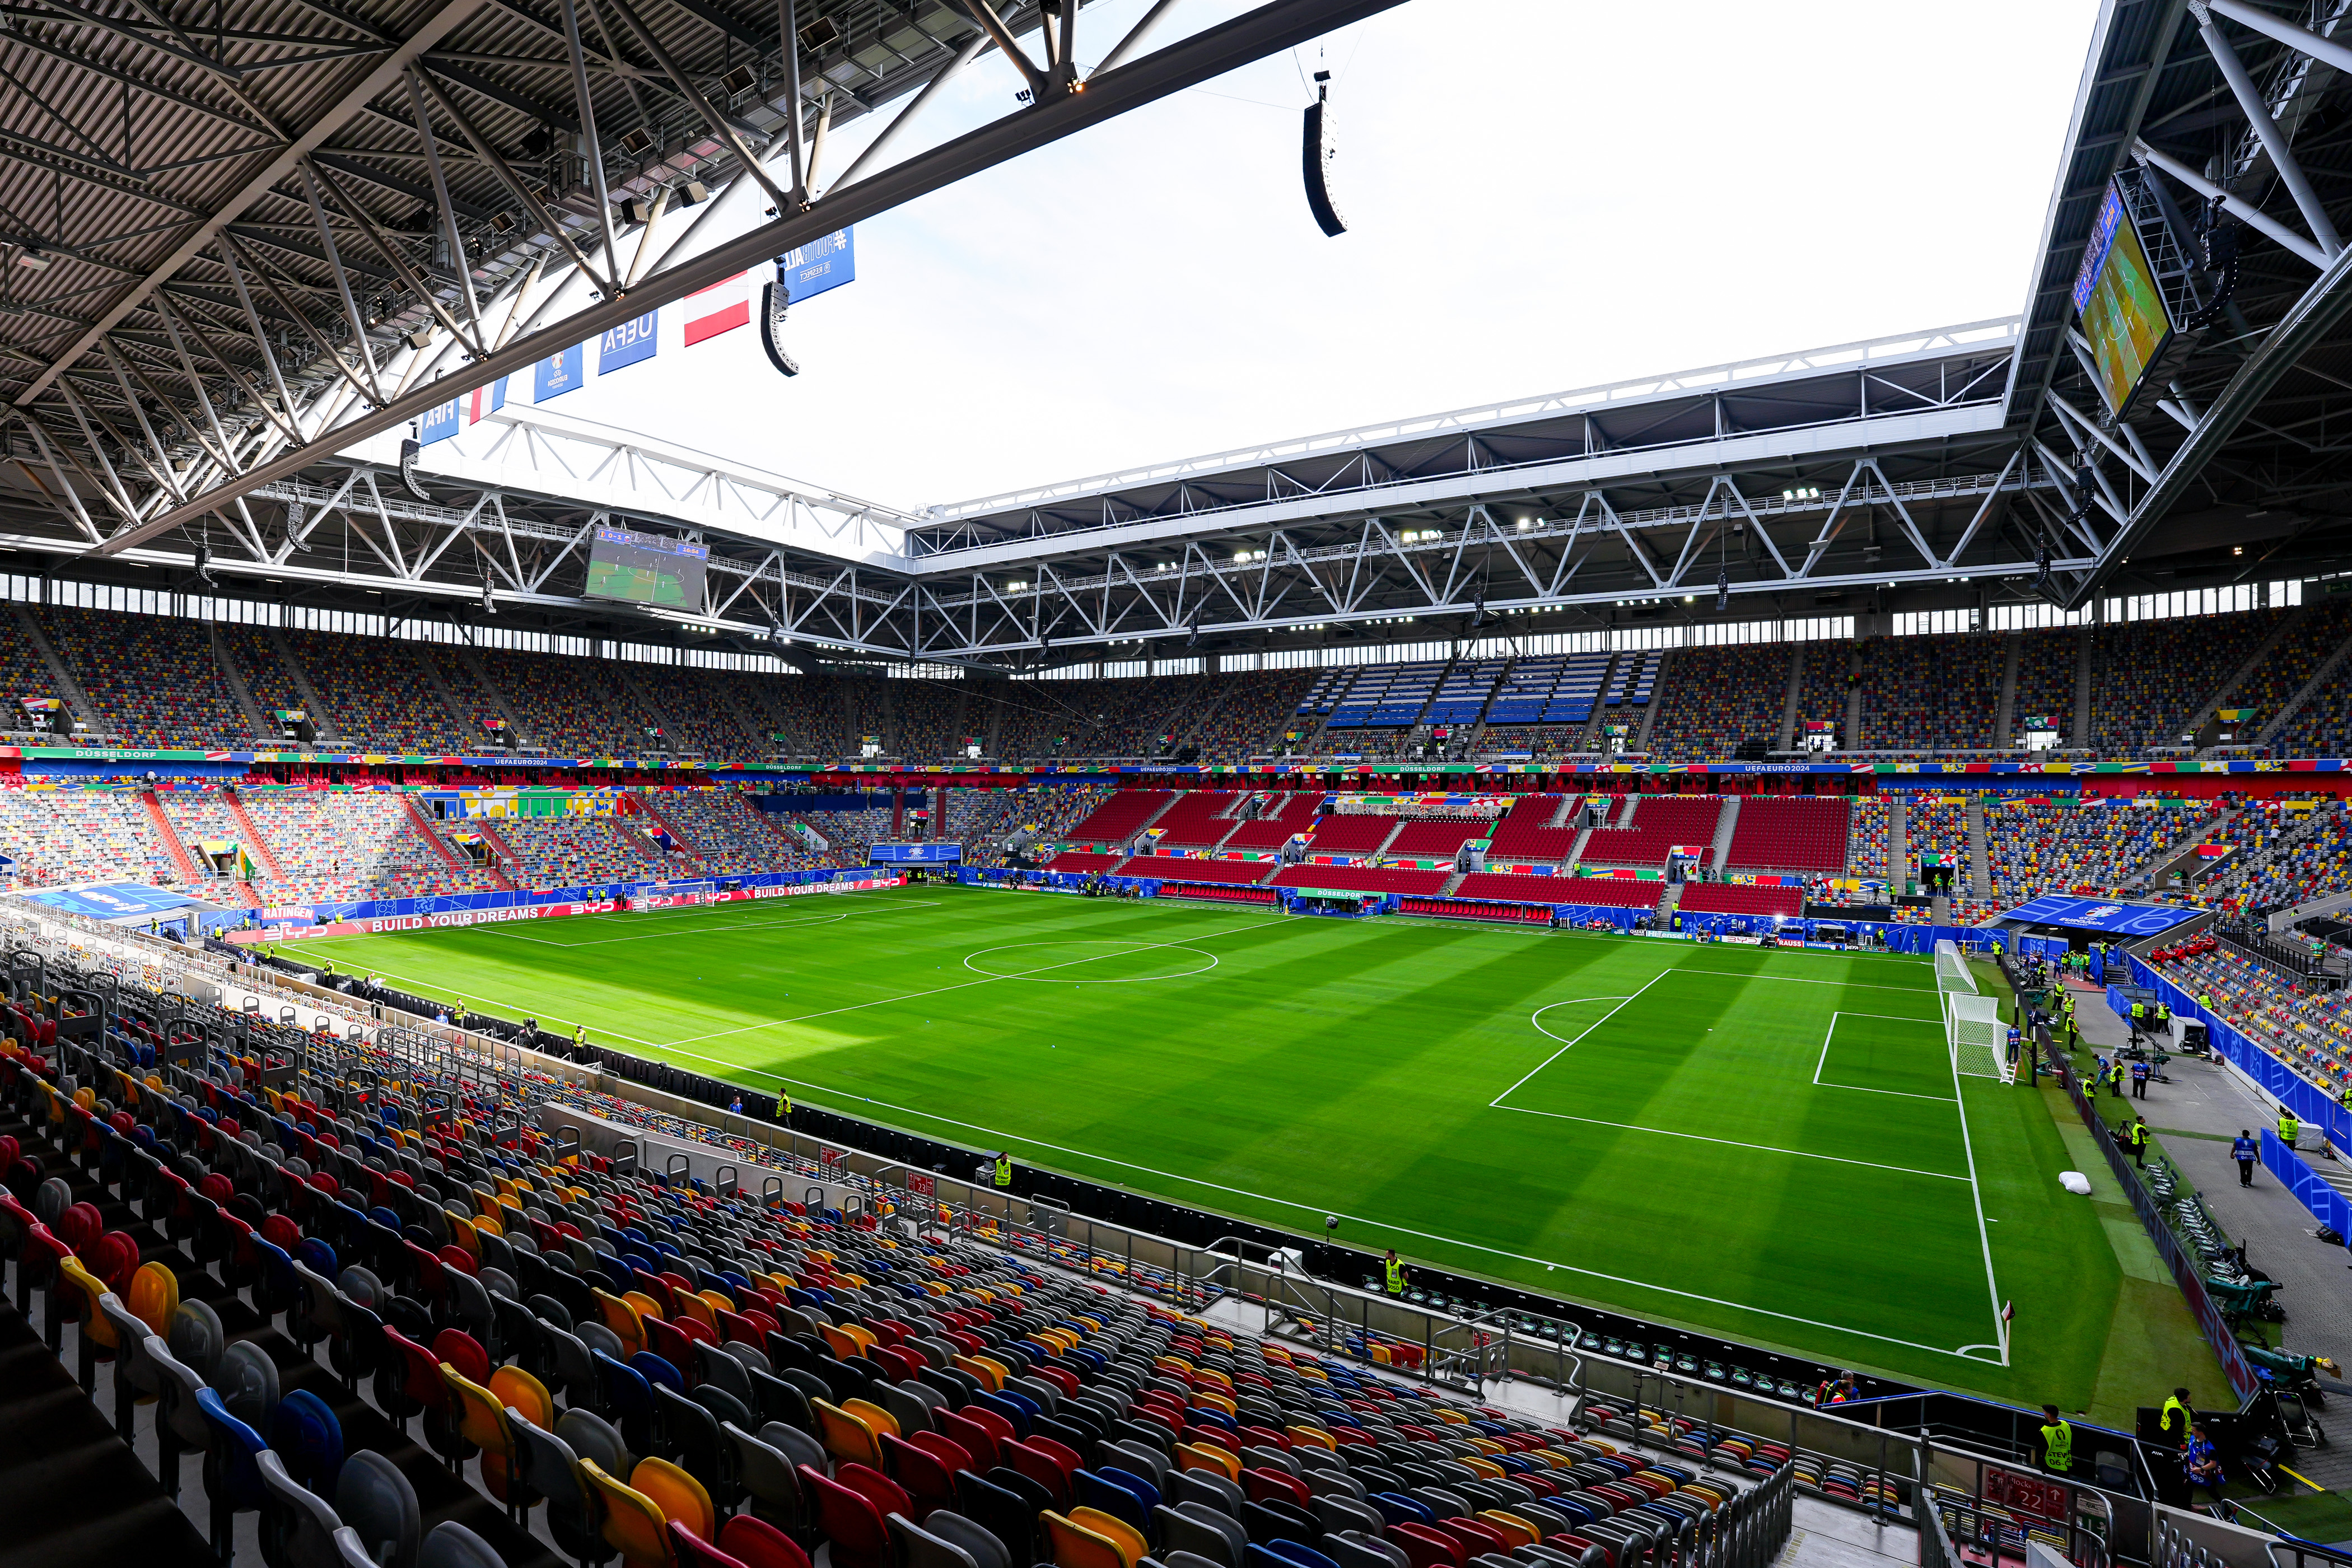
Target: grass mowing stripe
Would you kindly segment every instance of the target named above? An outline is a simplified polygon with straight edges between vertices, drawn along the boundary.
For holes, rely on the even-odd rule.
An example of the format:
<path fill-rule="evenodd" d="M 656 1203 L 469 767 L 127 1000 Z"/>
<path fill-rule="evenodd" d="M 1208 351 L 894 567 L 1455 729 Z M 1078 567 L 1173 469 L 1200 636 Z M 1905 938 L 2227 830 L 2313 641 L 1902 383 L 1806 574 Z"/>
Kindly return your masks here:
<path fill-rule="evenodd" d="M 1948 1068 L 1934 1024 L 1883 1015 L 1894 991 L 1932 998 L 1931 969 L 1917 960 L 1399 921 L 1252 916 L 1233 909 L 924 887 L 922 906 L 894 893 L 860 899 L 889 920 L 737 921 L 717 908 L 664 914 L 661 932 L 625 914 L 565 921 L 562 943 L 498 941 L 502 927 L 446 928 L 307 944 L 437 996 L 460 988 L 478 1006 L 584 1024 L 590 1037 L 725 1078 L 800 1086 L 829 1107 L 1187 1202 L 1281 1226 L 1336 1214 L 1352 1244 L 1558 1290 L 1643 1317 L 2019 1401 L 2088 1403 L 2120 1278 L 2104 1230 L 2083 1210 L 2048 1198 L 2065 1153 L 2038 1098 L 1969 1080 L 1962 1129 L 1946 1099 L 1822 1092 L 1839 1085 L 1909 1089 L 1928 1058 Z M 2024 1325 L 2007 1369 L 1959 1352 L 1986 1336 L 1973 1303 L 1995 1217 L 1995 1258 Z M 1078 943 L 973 959 L 989 969 L 1083 952 L 1068 965 L 991 976 L 959 972 L 982 949 Z M 1171 949 L 1213 945 L 1215 969 L 1160 978 L 1195 961 Z M 1844 1011 L 1822 1073 L 1823 1035 Z"/>

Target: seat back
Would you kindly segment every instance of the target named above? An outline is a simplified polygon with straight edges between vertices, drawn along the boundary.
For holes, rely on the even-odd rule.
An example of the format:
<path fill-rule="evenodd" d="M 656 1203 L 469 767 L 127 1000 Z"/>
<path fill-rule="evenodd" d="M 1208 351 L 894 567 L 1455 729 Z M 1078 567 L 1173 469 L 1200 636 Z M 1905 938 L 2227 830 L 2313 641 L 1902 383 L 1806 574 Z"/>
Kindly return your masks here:
<path fill-rule="evenodd" d="M 348 1457 L 336 1485 L 335 1509 L 346 1526 L 357 1531 L 370 1557 L 384 1568 L 415 1568 L 421 1531 L 419 1504 L 413 1487 L 393 1461 L 373 1450 L 363 1449 Z"/>
<path fill-rule="evenodd" d="M 635 1568 L 675 1568 L 676 1557 L 667 1529 L 668 1519 L 655 1502 L 630 1486 L 608 1475 L 592 1459 L 582 1459 L 579 1468 L 582 1479 L 600 1507 L 604 1539 Z"/>

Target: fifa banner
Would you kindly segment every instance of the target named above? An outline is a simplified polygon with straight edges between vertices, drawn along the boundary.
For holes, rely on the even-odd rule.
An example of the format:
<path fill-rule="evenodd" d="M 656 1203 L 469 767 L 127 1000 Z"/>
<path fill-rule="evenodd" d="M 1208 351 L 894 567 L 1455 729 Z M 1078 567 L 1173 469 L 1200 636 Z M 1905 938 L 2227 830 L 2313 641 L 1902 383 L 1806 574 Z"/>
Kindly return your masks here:
<path fill-rule="evenodd" d="M 509 378 L 502 377 L 490 385 L 474 389 L 428 411 L 419 423 L 419 439 L 421 445 L 428 445 L 455 437 L 464 428 L 479 422 L 485 414 L 504 408 Z"/>

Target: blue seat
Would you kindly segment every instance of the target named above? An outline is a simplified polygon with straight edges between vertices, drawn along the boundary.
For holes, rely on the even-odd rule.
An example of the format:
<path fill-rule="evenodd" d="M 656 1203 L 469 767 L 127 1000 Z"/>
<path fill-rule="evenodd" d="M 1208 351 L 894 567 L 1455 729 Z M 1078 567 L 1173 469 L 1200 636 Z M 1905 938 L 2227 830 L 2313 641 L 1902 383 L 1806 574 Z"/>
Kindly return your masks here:
<path fill-rule="evenodd" d="M 649 1384 L 657 1384 L 681 1394 L 686 1393 L 688 1385 L 681 1371 L 666 1358 L 651 1351 L 639 1351 L 629 1358 L 628 1365 L 643 1375 Z"/>
<path fill-rule="evenodd" d="M 1025 1441 L 1030 1434 L 1030 1410 L 1024 1407 L 1025 1402 L 1017 1402 L 1001 1394 L 981 1392 L 972 1396 L 971 1403 L 1003 1416 L 1013 1427 L 1016 1437 Z"/>
<path fill-rule="evenodd" d="M 290 1476 L 306 1489 L 323 1497 L 331 1495 L 344 1461 L 344 1439 L 338 1418 L 322 1399 L 305 1389 L 286 1394 L 270 1418 L 268 1445 L 278 1454 Z"/>
<path fill-rule="evenodd" d="M 1280 1539 L 1262 1546 L 1253 1542 L 1245 1551 L 1246 1568 L 1340 1568 L 1334 1561 L 1321 1552 L 1291 1540 Z"/>
<path fill-rule="evenodd" d="M 1097 1472 L 1080 1468 L 1071 1477 L 1075 1498 L 1078 1506 L 1091 1507 L 1129 1524 L 1156 1546 L 1160 1532 L 1149 1511 L 1157 1502 L 1147 1504 L 1139 1494 Z"/>
<path fill-rule="evenodd" d="M 1394 1525 L 1411 1522 L 1426 1524 L 1433 1521 L 1434 1515 L 1426 1506 L 1414 1500 L 1394 1492 L 1374 1492 L 1367 1500 L 1381 1514 L 1385 1524 Z"/>
<path fill-rule="evenodd" d="M 1135 1494 L 1147 1509 L 1159 1506 L 1163 1500 L 1160 1491 L 1152 1480 L 1116 1466 L 1103 1465 L 1096 1472 L 1105 1479 Z"/>
<path fill-rule="evenodd" d="M 591 1350 L 591 1359 L 596 1370 L 607 1413 L 619 1427 L 631 1453 L 642 1455 L 652 1453 L 655 1412 L 651 1385 L 644 1373 L 600 1350 Z"/>
<path fill-rule="evenodd" d="M 213 1523 L 213 1548 L 225 1565 L 230 1561 L 234 1543 L 234 1516 L 236 1512 L 258 1510 L 263 1504 L 264 1488 L 257 1459 L 268 1445 L 253 1428 L 229 1413 L 216 1392 L 209 1388 L 199 1389 L 195 1401 L 208 1437 L 204 1477 Z"/>

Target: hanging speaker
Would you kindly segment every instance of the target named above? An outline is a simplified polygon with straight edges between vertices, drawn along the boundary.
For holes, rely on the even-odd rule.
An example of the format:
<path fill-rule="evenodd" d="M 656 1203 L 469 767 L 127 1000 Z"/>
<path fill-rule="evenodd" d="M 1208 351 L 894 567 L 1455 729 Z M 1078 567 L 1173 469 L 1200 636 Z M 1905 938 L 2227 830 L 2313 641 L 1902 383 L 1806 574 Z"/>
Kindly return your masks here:
<path fill-rule="evenodd" d="M 416 479 L 415 469 L 421 449 L 421 442 L 415 437 L 404 437 L 401 443 L 398 469 L 402 484 L 415 499 L 430 501 L 432 498 Z"/>
<path fill-rule="evenodd" d="M 1328 182 L 1329 166 L 1337 153 L 1332 139 L 1328 97 L 1329 72 L 1318 70 L 1314 76 L 1318 88 L 1317 100 L 1305 110 L 1302 142 L 1302 163 L 1307 198 L 1318 226 L 1327 237 L 1337 237 L 1347 232 L 1347 224 L 1331 198 Z"/>
<path fill-rule="evenodd" d="M 763 350 L 771 363 L 782 374 L 789 377 L 799 374 L 799 366 L 782 346 L 782 331 L 790 301 L 789 289 L 781 283 L 772 282 L 763 286 L 760 336 Z"/>

